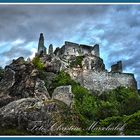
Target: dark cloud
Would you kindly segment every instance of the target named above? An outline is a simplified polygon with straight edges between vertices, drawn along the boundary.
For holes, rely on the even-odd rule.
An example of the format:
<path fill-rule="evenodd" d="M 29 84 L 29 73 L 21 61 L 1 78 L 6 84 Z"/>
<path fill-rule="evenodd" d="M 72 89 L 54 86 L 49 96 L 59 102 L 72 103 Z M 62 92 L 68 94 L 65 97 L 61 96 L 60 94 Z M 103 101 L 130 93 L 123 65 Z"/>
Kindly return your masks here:
<path fill-rule="evenodd" d="M 26 57 L 30 56 L 32 52 L 31 52 L 30 48 L 25 47 L 28 43 L 33 42 L 38 40 L 39 33 L 43 31 L 45 38 L 45 43 L 47 47 L 52 42 L 56 48 L 56 46 L 61 46 L 65 40 L 74 41 L 79 43 L 83 43 L 87 44 L 94 45 L 94 43 L 99 43 L 101 47 L 102 55 L 104 57 L 105 63 L 108 69 L 113 63 L 119 60 L 123 60 L 124 70 L 129 71 L 129 70 L 135 73 L 139 82 L 140 80 L 139 55 L 140 41 L 139 43 L 140 35 L 140 5 L 0 5 L 0 42 L 12 42 L 18 39 L 24 40 L 24 44 L 17 46 L 13 46 L 12 49 L 6 51 L 0 54 L 2 58 L 4 58 L 6 63 L 12 58 L 20 56 L 24 56 Z M 37 47 L 37 43 L 33 48 Z"/>
<path fill-rule="evenodd" d="M 8 51 L 4 52 L 0 54 L 2 56 L 10 58 L 14 58 L 20 56 L 22 56 L 27 57 L 31 55 L 31 51 L 28 50 L 23 48 L 24 47 L 13 46 L 15 47 L 13 47 Z"/>
<path fill-rule="evenodd" d="M 108 6 L 105 7 L 101 6 L 73 6 L 67 6 L 69 5 L 63 6 L 53 5 L 49 5 L 43 6 L 45 5 L 33 6 L 26 5 L 6 6 L 0 5 L 0 28 L 2 33 L 3 31 L 3 35 L 0 39 L 14 39 L 18 37 L 20 37 L 28 39 L 29 41 L 35 39 L 37 36 L 39 32 L 44 32 L 49 40 L 52 38 L 55 39 L 59 39 L 64 38 L 64 33 L 66 37 L 67 36 L 71 36 L 71 31 L 77 30 L 75 28 L 85 21 L 87 21 L 86 22 L 92 18 L 92 19 L 96 20 L 101 18 L 101 16 L 104 12 L 108 11 Z M 9 34 L 6 33 L 9 32 Z"/>
<path fill-rule="evenodd" d="M 25 58 L 29 58 L 27 57 L 31 56 L 32 53 L 30 49 L 29 51 L 26 47 L 25 49 L 25 44 L 27 43 L 24 42 L 19 45 L 18 44 L 10 47 L 10 46 L 8 47 L 12 48 L 8 50 L 1 53 L 0 54 L 0 58 L 4 59 L 2 60 L 4 61 L 0 61 L 1 65 L 3 66 L 8 64 L 12 62 L 12 60 L 18 58 L 20 56 L 24 57 Z"/>

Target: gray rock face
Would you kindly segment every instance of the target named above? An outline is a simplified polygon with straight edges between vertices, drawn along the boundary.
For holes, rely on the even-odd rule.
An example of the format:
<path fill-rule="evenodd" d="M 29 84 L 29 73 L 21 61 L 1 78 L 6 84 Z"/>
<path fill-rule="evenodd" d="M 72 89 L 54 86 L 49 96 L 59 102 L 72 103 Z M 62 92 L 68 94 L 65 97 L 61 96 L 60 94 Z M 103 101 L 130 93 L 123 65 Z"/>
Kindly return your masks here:
<path fill-rule="evenodd" d="M 42 71 L 40 75 L 40 72 L 38 77 L 40 78 L 40 79 L 45 81 L 45 87 L 47 88 L 48 92 L 52 87 L 53 80 L 56 76 L 56 74 L 52 72 L 48 72 L 44 71 L 43 73 Z"/>
<path fill-rule="evenodd" d="M 45 99 L 43 100 L 48 99 L 50 98 L 50 97 L 46 87 L 45 88 L 45 84 L 44 81 L 43 81 L 39 79 L 36 80 L 35 88 L 34 92 L 35 96 L 36 97 L 40 99 Z"/>
<path fill-rule="evenodd" d="M 45 70 L 48 72 L 52 72 L 56 73 L 60 71 L 61 63 L 61 62 L 60 58 L 55 56 L 56 57 L 51 57 L 50 60 L 48 60 L 44 57 L 45 58 L 41 58 L 47 61 L 44 62 L 45 66 Z"/>
<path fill-rule="evenodd" d="M 6 68 L 5 71 L 4 77 L 0 82 L 0 107 L 4 106 L 11 102 L 11 101 L 15 100 L 15 98 L 10 96 L 9 97 L 10 92 L 11 91 L 9 91 L 12 86 L 14 85 L 15 81 L 15 71 L 14 71 L 10 68 Z"/>
<path fill-rule="evenodd" d="M 63 102 L 69 106 L 71 106 L 74 101 L 74 95 L 72 93 L 71 89 L 71 85 L 67 85 L 69 86 L 61 86 L 56 88 L 53 93 L 52 96 L 53 99 L 56 99 Z"/>
<path fill-rule="evenodd" d="M 0 82 L 0 96 L 7 93 L 5 92 L 14 85 L 15 81 L 15 71 L 14 71 L 10 68 L 6 68 L 5 71 L 4 80 L 3 78 Z"/>
<path fill-rule="evenodd" d="M 7 101 L 7 105 L 10 101 L 12 101 L 16 99 L 32 97 L 36 97 L 40 99 L 45 99 L 49 98 L 49 94 L 47 90 L 44 85 L 44 81 L 40 80 L 38 77 L 38 70 L 36 70 L 32 64 L 33 63 L 27 63 L 25 62 L 23 57 L 21 57 L 16 60 L 12 60 L 14 61 L 9 65 L 5 67 L 5 72 L 4 77 L 0 82 L 0 92 L 1 102 L 0 106 L 5 105 Z"/>
<path fill-rule="evenodd" d="M 22 119 L 24 116 L 24 113 L 25 115 L 27 111 L 25 110 L 29 108 L 33 105 L 34 105 L 36 100 L 31 98 L 31 99 L 25 98 L 27 99 L 22 99 L 15 101 L 12 102 L 5 106 L 1 108 L 0 109 L 0 122 L 1 128 L 4 127 L 16 127 L 18 126 L 20 122 L 19 121 L 22 115 Z M 26 125 L 26 121 L 28 120 L 24 120 L 25 125 Z M 22 121 L 21 123 L 23 123 Z"/>
<path fill-rule="evenodd" d="M 15 127 L 19 129 L 26 130 L 39 133 L 47 133 L 47 131 L 55 129 L 56 126 L 56 128 L 61 124 L 62 124 L 65 118 L 63 111 L 65 111 L 64 107 L 63 109 L 62 107 L 64 106 L 63 104 L 56 101 L 50 100 L 45 101 L 39 100 L 35 98 L 22 98 L 22 99 L 15 101 L 12 102 L 5 106 L 1 108 L 0 109 L 0 127 L 3 128 L 11 128 Z M 69 109 L 67 108 L 66 108 L 67 111 Z M 55 125 L 55 127 L 51 127 Z"/>
<path fill-rule="evenodd" d="M 15 96 L 19 98 L 32 97 L 34 96 L 34 91 L 35 83 L 36 79 L 34 70 L 34 66 L 30 64 L 26 64 L 26 62 L 24 61 L 15 60 L 13 63 L 8 66 L 5 67 L 7 68 L 11 68 L 15 73 L 15 82 L 13 86 L 9 89 L 10 95 L 10 96 L 15 97 Z"/>
<path fill-rule="evenodd" d="M 4 93 L 4 95 L 0 97 L 0 108 L 15 100 L 17 99 L 8 95 L 5 95 Z"/>

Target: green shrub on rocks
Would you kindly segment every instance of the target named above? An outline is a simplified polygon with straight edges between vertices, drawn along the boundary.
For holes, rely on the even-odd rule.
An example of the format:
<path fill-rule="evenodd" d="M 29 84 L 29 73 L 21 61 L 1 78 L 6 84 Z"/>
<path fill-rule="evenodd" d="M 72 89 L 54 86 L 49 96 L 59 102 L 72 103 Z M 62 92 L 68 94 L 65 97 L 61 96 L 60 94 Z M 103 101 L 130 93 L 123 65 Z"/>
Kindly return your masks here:
<path fill-rule="evenodd" d="M 124 123 L 126 123 L 126 125 L 124 131 L 125 135 L 140 135 L 140 111 L 137 112 L 133 114 L 128 116 L 124 116 L 123 119 Z"/>
<path fill-rule="evenodd" d="M 53 78 L 52 85 L 53 90 L 54 89 L 59 86 L 69 85 L 73 85 L 78 84 L 73 80 L 72 80 L 69 74 L 63 71 L 60 71 L 54 79 Z"/>
<path fill-rule="evenodd" d="M 94 109 L 93 109 L 95 104 L 94 100 L 94 96 L 92 96 L 90 92 L 85 88 L 81 86 L 73 80 L 71 79 L 70 75 L 64 72 L 65 71 L 60 71 L 62 72 L 59 72 L 57 76 L 54 78 L 52 83 L 54 83 L 50 86 L 52 86 L 52 89 L 54 89 L 59 86 L 70 85 L 72 86 L 72 91 L 75 96 L 74 95 L 75 101 L 75 103 L 74 108 L 75 112 L 78 116 L 80 119 L 82 125 L 84 126 L 84 124 L 89 124 L 90 120 L 93 120 L 94 116 Z M 83 121 L 83 125 L 82 123 Z"/>
<path fill-rule="evenodd" d="M 75 60 L 70 63 L 70 67 L 72 68 L 75 67 L 80 66 L 81 69 L 82 67 L 82 63 L 84 56 L 77 56 Z"/>
<path fill-rule="evenodd" d="M 121 117 L 119 116 L 110 117 L 100 121 L 100 124 L 102 127 L 105 126 L 107 127 L 108 126 L 111 124 L 115 125 L 114 126 L 119 124 L 120 122 L 122 125 L 126 125 L 124 127 L 123 133 L 126 135 L 139 135 L 140 133 L 140 111 L 139 111 L 135 113 L 130 115 L 125 115 Z"/>
<path fill-rule="evenodd" d="M 105 93 L 102 95 L 100 96 L 103 96 L 98 98 L 101 99 L 104 101 L 111 103 L 113 108 L 118 111 L 117 115 L 129 115 L 134 113 L 139 110 L 140 110 L 140 97 L 136 91 L 130 88 L 120 87 L 119 87 L 115 89 Z"/>
<path fill-rule="evenodd" d="M 117 120 L 117 124 L 118 123 L 121 116 L 126 115 L 130 115 L 140 110 L 140 98 L 136 91 L 133 90 L 128 88 L 123 87 L 119 87 L 116 89 L 101 95 L 103 97 L 93 95 L 86 89 L 80 86 L 76 85 L 74 85 L 73 88 L 73 92 L 75 95 L 75 109 L 80 115 L 81 121 L 82 123 L 80 124 L 87 126 L 85 125 L 89 125 L 93 120 L 98 121 L 105 119 L 109 117 L 114 117 L 118 116 Z M 83 123 L 84 121 L 84 125 Z"/>
<path fill-rule="evenodd" d="M 96 106 L 96 102 L 94 96 L 92 96 L 90 92 L 86 89 L 85 88 L 80 86 L 81 85 L 73 85 L 72 87 L 72 91 L 75 96 L 75 104 L 74 108 L 77 114 L 79 114 L 79 116 L 81 123 L 81 127 L 88 127 L 95 118 L 95 109 L 97 105 Z"/>
<path fill-rule="evenodd" d="M 33 58 L 32 63 L 34 64 L 35 68 L 39 70 L 43 70 L 44 69 L 44 65 L 41 61 L 39 57 L 38 58 L 37 56 Z"/>

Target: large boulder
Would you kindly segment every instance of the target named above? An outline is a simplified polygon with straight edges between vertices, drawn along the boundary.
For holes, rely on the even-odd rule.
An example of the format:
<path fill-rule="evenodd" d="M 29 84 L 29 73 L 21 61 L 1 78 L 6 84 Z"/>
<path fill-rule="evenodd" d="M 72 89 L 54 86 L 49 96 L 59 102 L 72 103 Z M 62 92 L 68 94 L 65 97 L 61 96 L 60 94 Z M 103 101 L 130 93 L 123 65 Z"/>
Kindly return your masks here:
<path fill-rule="evenodd" d="M 0 109 L 0 128 L 17 128 L 17 129 L 30 131 L 34 133 L 41 134 L 45 133 L 46 135 L 48 131 L 50 131 L 55 132 L 59 126 L 67 122 L 67 119 L 73 119 L 69 116 L 67 116 L 66 112 L 69 112 L 70 114 L 70 108 L 63 103 L 58 101 L 50 100 L 42 101 L 44 100 L 39 100 L 36 98 L 22 98 L 24 99 L 19 99 L 21 100 L 14 101 L 5 106 L 1 108 Z"/>
<path fill-rule="evenodd" d="M 52 94 L 52 98 L 55 99 L 56 99 L 63 102 L 69 106 L 71 106 L 73 104 L 74 100 L 74 96 L 71 90 L 71 85 L 67 85 L 69 86 L 61 86 L 56 88 Z"/>

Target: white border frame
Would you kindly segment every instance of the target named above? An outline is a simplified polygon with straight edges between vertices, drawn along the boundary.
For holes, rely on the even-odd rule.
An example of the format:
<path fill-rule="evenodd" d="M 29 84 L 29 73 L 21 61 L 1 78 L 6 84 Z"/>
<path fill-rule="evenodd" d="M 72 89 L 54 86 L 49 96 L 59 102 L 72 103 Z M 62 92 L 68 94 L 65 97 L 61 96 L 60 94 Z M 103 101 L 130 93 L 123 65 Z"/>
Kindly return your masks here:
<path fill-rule="evenodd" d="M 111 3 L 98 3 L 100 2 L 96 3 L 97 2 L 93 3 L 94 2 L 90 3 L 84 3 L 82 2 L 83 3 L 78 2 L 80 3 L 60 3 L 62 2 L 58 3 L 54 3 L 50 2 L 51 3 L 47 2 L 49 3 L 46 2 L 42 3 L 44 2 L 40 3 L 29 3 L 25 2 L 24 4 L 24 2 L 18 3 L 1 3 L 0 1 L 0 5 L 140 5 L 140 2 L 136 3 L 137 2 L 133 3 L 127 3 L 129 2 L 125 3 L 121 3 L 117 2 Z"/>
<path fill-rule="evenodd" d="M 121 3 L 117 2 L 111 3 L 89 3 L 91 2 L 87 3 L 82 3 L 84 2 L 80 3 L 81 2 L 77 3 L 62 3 L 64 2 L 60 3 L 62 2 L 58 3 L 45 2 L 43 3 L 44 2 L 40 3 L 25 3 L 27 2 L 23 3 L 25 2 L 17 3 L 1 3 L 0 1 L 0 5 L 87 5 L 85 6 L 90 5 L 140 5 L 140 2 L 136 3 Z M 52 136 L 32 135 L 27 135 L 23 136 L 25 135 L 20 136 L 16 135 L 14 136 L 10 135 L 12 136 L 0 136 L 0 138 L 12 137 L 21 138 L 19 137 L 27 138 L 31 138 L 29 137 L 33 138 L 46 137 L 46 138 L 48 137 L 52 138 L 50 137 L 59 138 L 63 138 L 67 137 L 72 138 L 87 138 L 85 137 L 90 138 L 115 138 L 113 137 L 118 138 L 140 138 L 140 136 L 130 136 L 132 135 L 128 136 L 129 135 L 125 136 L 122 135 L 118 136 L 120 135 L 116 136 L 85 136 L 87 135 L 83 136 L 53 136 L 52 134 Z"/>

